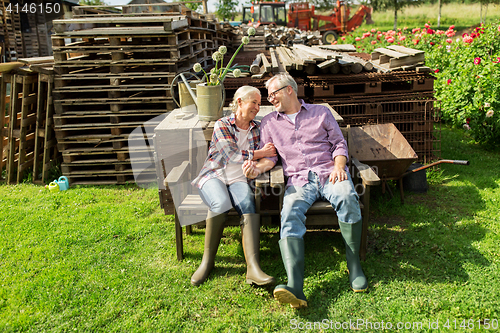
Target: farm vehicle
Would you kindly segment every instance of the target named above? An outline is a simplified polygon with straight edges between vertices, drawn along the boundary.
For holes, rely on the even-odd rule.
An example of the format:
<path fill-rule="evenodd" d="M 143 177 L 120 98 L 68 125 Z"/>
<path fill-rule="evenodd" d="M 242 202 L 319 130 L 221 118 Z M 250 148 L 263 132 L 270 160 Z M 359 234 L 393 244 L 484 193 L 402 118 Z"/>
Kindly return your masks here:
<path fill-rule="evenodd" d="M 324 44 L 330 44 L 338 38 L 338 36 L 354 30 L 361 25 L 364 19 L 369 24 L 374 23 L 371 19 L 372 9 L 364 5 L 359 6 L 356 12 L 349 18 L 351 10 L 344 0 L 337 0 L 337 5 L 329 15 L 323 15 L 315 14 L 315 7 L 307 2 L 290 3 L 288 12 L 287 14 L 285 2 L 253 2 L 251 6 L 243 6 L 243 23 L 253 22 L 254 25 L 272 25 L 294 27 L 301 30 L 312 31 L 319 31 L 322 36 L 322 40 Z"/>

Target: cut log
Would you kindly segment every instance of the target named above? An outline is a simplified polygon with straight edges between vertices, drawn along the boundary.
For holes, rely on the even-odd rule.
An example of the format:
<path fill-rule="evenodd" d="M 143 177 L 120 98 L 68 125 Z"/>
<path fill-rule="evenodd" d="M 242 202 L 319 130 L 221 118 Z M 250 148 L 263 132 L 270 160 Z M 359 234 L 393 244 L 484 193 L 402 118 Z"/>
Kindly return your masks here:
<path fill-rule="evenodd" d="M 256 74 L 260 73 L 260 65 L 262 61 L 262 54 L 258 54 L 253 62 L 250 67 L 250 71 L 252 74 Z"/>

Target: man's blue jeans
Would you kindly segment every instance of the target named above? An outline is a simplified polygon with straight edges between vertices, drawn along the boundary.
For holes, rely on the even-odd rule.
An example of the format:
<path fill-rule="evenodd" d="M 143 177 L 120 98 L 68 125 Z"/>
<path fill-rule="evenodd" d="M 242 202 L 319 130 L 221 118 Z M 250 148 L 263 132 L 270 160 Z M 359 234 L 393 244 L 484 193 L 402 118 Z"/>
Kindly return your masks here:
<path fill-rule="evenodd" d="M 225 184 L 220 180 L 216 178 L 212 178 L 203 185 L 200 191 L 200 197 L 213 213 L 224 213 L 230 210 L 234 206 L 239 215 L 255 213 L 255 207 L 254 194 L 251 188 L 247 182 L 237 182 L 230 185 L 229 186 Z"/>
<path fill-rule="evenodd" d="M 348 172 L 348 180 L 332 183 L 328 181 L 324 185 L 320 184 L 319 178 L 316 173 L 309 171 L 308 178 L 308 183 L 301 187 L 297 186 L 290 186 L 285 190 L 283 206 L 281 213 L 281 226 L 280 235 L 281 239 L 288 237 L 302 238 L 306 232 L 305 221 L 306 223 L 306 212 L 315 201 L 322 199 L 330 202 L 337 215 L 340 222 L 351 223 L 355 223 L 361 220 L 361 213 L 358 201 L 359 197 L 355 190 L 350 174 Z"/>

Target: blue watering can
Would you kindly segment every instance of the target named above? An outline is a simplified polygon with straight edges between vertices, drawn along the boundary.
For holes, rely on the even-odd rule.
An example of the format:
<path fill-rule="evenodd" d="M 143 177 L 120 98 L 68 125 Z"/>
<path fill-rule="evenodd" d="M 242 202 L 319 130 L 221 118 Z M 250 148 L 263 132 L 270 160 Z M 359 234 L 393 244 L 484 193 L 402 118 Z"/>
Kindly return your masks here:
<path fill-rule="evenodd" d="M 64 191 L 69 189 L 69 182 L 66 176 L 60 176 L 58 180 L 54 180 L 54 183 L 57 183 L 60 191 Z"/>

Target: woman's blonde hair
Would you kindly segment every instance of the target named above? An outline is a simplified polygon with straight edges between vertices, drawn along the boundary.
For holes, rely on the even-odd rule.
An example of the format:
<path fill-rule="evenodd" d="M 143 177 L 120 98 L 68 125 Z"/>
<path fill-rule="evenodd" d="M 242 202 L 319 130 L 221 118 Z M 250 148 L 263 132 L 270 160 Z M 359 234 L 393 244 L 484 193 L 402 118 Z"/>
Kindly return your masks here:
<path fill-rule="evenodd" d="M 254 93 L 258 93 L 260 97 L 260 94 L 261 96 L 260 90 L 252 86 L 245 85 L 237 89 L 235 93 L 232 101 L 229 105 L 229 106 L 233 112 L 237 112 L 236 111 L 238 107 L 238 99 L 240 99 L 243 101 L 247 100 Z"/>

